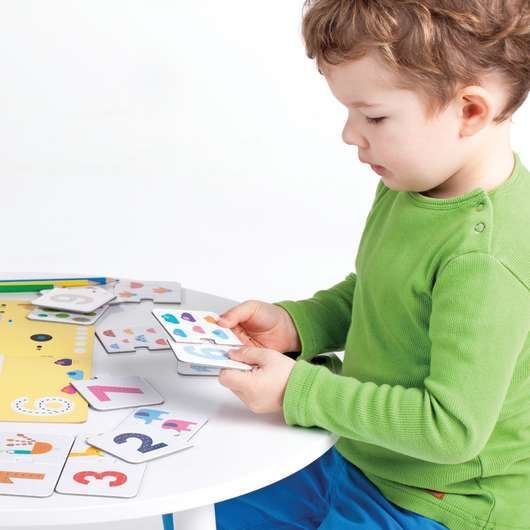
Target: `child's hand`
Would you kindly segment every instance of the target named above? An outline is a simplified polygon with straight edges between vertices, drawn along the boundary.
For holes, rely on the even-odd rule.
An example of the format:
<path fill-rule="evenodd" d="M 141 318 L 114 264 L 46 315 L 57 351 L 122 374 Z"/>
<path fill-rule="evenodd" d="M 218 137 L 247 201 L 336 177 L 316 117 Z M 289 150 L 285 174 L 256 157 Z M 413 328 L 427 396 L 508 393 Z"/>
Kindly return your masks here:
<path fill-rule="evenodd" d="M 295 361 L 279 352 L 271 349 L 251 347 L 243 347 L 229 351 L 229 357 L 234 360 L 241 361 L 256 366 L 252 371 L 243 371 L 235 369 L 221 369 L 219 376 L 219 382 L 237 395 L 253 413 L 267 413 L 281 411 L 283 407 L 283 399 L 286 385 Z"/>
<path fill-rule="evenodd" d="M 218 324 L 223 327 L 229 327 L 245 345 L 273 349 L 279 352 L 293 352 L 300 351 L 301 347 L 298 333 L 288 312 L 281 307 L 272 304 L 254 300 L 249 300 L 235 306 L 222 314 Z"/>

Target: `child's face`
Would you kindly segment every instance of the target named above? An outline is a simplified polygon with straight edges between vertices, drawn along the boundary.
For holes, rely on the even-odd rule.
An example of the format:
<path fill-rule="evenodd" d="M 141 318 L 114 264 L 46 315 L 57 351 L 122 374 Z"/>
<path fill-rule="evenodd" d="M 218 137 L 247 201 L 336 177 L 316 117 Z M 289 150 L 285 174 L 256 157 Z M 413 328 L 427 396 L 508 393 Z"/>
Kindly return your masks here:
<path fill-rule="evenodd" d="M 426 191 L 436 187 L 456 173 L 465 161 L 464 147 L 459 134 L 460 125 L 458 109 L 453 103 L 432 118 L 427 118 L 424 102 L 416 92 L 397 88 L 393 74 L 371 53 L 360 59 L 336 65 L 325 65 L 324 74 L 333 95 L 348 109 L 348 116 L 342 135 L 344 142 L 358 147 L 358 156 L 361 161 L 372 165 L 372 169 L 380 175 L 386 186 L 397 191 Z M 358 107 L 354 102 L 362 102 Z"/>

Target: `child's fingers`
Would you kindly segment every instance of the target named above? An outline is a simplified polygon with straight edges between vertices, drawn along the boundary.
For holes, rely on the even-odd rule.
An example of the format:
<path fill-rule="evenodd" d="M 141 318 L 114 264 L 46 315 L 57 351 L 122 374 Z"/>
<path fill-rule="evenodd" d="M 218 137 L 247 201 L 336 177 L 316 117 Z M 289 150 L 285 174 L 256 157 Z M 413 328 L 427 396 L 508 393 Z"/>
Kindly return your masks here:
<path fill-rule="evenodd" d="M 235 306 L 222 314 L 217 323 L 222 327 L 226 327 L 233 328 L 240 324 L 245 322 L 251 318 L 257 309 L 258 302 L 254 300 L 249 300 Z"/>
<path fill-rule="evenodd" d="M 247 332 L 239 325 L 232 329 L 232 330 L 245 346 L 263 347 L 263 344 L 247 334 Z"/>
<path fill-rule="evenodd" d="M 260 366 L 264 364 L 272 350 L 264 349 L 266 348 L 250 347 L 243 347 L 239 348 L 231 349 L 228 353 L 229 359 L 240 361 L 248 364 Z"/>
<path fill-rule="evenodd" d="M 236 369 L 229 369 L 225 368 L 221 369 L 218 378 L 220 384 L 226 387 L 231 390 L 238 395 L 243 392 L 245 388 L 248 383 L 248 372 L 244 372 L 240 370 Z"/>

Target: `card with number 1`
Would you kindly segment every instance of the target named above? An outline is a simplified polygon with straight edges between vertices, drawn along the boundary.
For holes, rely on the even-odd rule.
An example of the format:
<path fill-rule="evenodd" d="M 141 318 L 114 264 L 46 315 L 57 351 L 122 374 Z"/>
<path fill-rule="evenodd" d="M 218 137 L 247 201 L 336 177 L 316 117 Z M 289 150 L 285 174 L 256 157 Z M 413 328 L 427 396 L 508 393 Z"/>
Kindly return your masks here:
<path fill-rule="evenodd" d="M 46 497 L 52 494 L 73 441 L 75 437 L 49 434 L 37 434 L 25 432 L 1 432 L 0 437 L 0 494 L 40 497 Z"/>

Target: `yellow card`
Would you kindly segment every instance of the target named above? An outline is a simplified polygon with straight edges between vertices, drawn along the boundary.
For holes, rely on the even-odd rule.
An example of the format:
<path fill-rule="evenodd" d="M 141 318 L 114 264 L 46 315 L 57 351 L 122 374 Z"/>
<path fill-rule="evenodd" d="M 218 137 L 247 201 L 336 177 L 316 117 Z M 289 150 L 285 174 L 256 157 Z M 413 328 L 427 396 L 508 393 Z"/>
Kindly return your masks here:
<path fill-rule="evenodd" d="M 72 380 L 90 379 L 94 336 L 94 327 L 28 320 L 27 316 L 33 308 L 31 304 L 18 300 L 0 300 L 0 421 L 77 423 L 86 421 L 88 409 L 88 405 L 70 384 Z"/>

